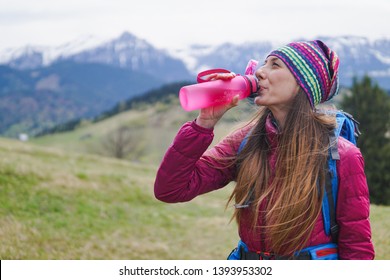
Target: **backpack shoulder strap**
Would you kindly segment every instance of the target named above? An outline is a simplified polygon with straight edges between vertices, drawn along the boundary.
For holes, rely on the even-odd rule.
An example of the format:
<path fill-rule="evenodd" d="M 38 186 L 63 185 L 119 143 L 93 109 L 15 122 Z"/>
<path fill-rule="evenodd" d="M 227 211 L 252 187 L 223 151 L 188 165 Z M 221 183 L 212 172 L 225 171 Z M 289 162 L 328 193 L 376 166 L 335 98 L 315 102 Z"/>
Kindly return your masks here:
<path fill-rule="evenodd" d="M 325 231 L 327 235 L 331 235 L 333 243 L 337 243 L 339 228 L 336 218 L 336 210 L 338 190 L 338 178 L 336 162 L 341 159 L 338 150 L 338 141 L 339 137 L 343 137 L 355 145 L 356 145 L 356 140 L 360 134 L 358 127 L 358 122 L 348 113 L 341 111 L 330 111 L 330 114 L 334 114 L 336 118 L 336 127 L 329 136 L 329 144 L 330 142 L 328 161 L 328 168 L 325 183 L 325 191 L 323 199 L 322 210 Z"/>
<path fill-rule="evenodd" d="M 243 149 L 248 141 L 249 136 L 251 132 L 250 130 L 246 135 L 241 142 L 237 151 L 237 154 L 240 154 Z"/>
<path fill-rule="evenodd" d="M 322 210 L 325 232 L 327 236 L 331 235 L 333 243 L 337 243 L 338 237 L 339 227 L 337 223 L 336 214 L 336 210 L 338 190 L 338 178 L 337 173 L 336 160 L 329 156 L 328 161 L 328 169 L 326 175 L 325 182 L 325 186 L 322 206 Z"/>

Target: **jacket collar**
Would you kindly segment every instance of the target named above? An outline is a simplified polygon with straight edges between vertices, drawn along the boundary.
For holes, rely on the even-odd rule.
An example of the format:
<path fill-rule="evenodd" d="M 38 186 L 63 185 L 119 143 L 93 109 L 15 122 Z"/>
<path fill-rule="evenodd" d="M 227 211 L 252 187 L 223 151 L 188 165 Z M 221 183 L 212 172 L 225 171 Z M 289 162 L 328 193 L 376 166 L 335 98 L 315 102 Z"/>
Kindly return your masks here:
<path fill-rule="evenodd" d="M 266 122 L 266 126 L 267 138 L 271 147 L 272 148 L 276 148 L 277 144 L 277 138 L 280 133 L 280 129 L 278 124 L 271 112 L 267 117 Z"/>

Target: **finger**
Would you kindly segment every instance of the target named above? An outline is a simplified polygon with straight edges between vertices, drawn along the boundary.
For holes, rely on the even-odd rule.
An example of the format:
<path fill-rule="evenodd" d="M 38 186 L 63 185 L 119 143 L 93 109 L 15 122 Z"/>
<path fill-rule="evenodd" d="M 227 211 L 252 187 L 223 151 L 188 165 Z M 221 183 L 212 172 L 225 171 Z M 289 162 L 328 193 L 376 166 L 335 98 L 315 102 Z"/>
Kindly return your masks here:
<path fill-rule="evenodd" d="M 229 105 L 230 108 L 232 108 L 238 105 L 239 101 L 239 95 L 236 95 L 236 97 L 235 95 Z"/>
<path fill-rule="evenodd" d="M 232 73 L 228 73 L 220 74 L 220 78 L 224 80 L 229 80 L 235 77 L 236 75 L 235 73 L 231 72 Z"/>
<path fill-rule="evenodd" d="M 213 80 L 215 80 L 217 77 L 218 73 L 211 73 L 213 74 L 209 74 L 209 75 L 204 77 L 203 79 L 208 81 Z"/>
<path fill-rule="evenodd" d="M 238 105 L 239 99 L 239 95 L 237 95 L 233 97 L 232 104 L 236 105 L 234 106 Z"/>

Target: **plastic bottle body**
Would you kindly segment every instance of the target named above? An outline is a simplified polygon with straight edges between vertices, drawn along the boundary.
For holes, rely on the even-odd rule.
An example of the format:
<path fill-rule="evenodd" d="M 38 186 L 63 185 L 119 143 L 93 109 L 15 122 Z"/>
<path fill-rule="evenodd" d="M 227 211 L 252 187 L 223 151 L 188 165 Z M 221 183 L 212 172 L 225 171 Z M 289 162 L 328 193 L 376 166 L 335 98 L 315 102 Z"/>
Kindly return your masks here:
<path fill-rule="evenodd" d="M 182 106 L 186 111 L 190 111 L 230 103 L 234 96 L 239 95 L 239 99 L 243 99 L 250 96 L 253 93 L 257 91 L 257 79 L 253 76 L 248 75 L 246 76 L 237 76 L 230 80 L 220 80 L 210 81 L 192 85 L 185 86 L 180 89 L 179 96 L 180 102 Z"/>

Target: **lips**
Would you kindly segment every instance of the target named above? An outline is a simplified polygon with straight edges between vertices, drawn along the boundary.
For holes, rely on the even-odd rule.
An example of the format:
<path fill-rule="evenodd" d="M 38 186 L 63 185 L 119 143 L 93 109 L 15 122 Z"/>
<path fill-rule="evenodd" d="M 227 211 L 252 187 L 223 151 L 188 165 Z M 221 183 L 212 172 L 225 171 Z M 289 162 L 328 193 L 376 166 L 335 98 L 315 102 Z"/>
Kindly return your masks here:
<path fill-rule="evenodd" d="M 258 92 L 257 91 L 258 96 L 263 95 L 261 94 L 265 91 L 264 90 L 268 89 L 265 87 L 260 85 Z"/>
<path fill-rule="evenodd" d="M 258 91 L 254 93 L 253 92 L 250 96 L 250 98 L 256 98 L 257 96 L 261 96 L 262 92 L 263 91 L 267 89 L 266 87 L 262 86 L 259 84 L 258 85 Z"/>

